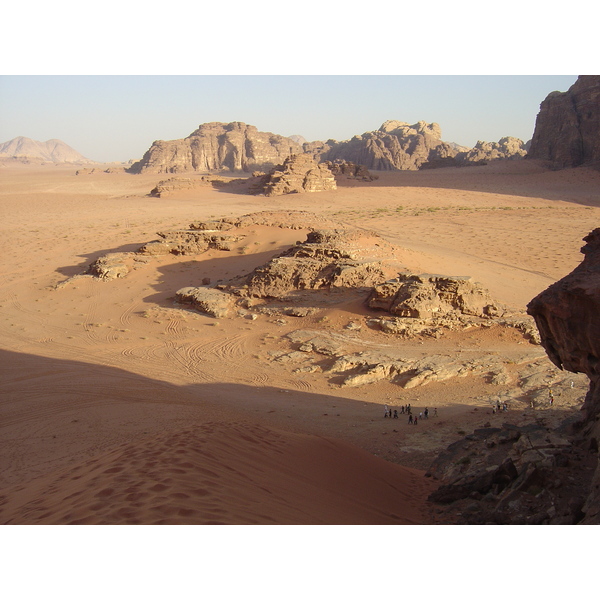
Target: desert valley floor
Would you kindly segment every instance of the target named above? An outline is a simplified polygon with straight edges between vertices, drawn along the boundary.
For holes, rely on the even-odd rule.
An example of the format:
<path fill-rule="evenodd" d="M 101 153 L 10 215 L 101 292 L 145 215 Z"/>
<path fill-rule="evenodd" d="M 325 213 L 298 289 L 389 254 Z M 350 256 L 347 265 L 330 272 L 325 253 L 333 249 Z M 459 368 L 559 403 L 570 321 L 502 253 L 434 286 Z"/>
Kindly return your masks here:
<path fill-rule="evenodd" d="M 173 302 L 175 291 L 210 278 L 213 283 L 246 273 L 307 236 L 308 230 L 254 224 L 239 231 L 245 236 L 230 252 L 214 250 L 195 256 L 153 255 L 125 277 L 108 281 L 81 275 L 92 261 L 107 252 L 137 250 L 160 231 L 185 228 L 193 221 L 239 216 L 264 211 L 304 211 L 340 224 L 372 231 L 399 248 L 398 260 L 411 272 L 471 276 L 489 290 L 493 298 L 523 313 L 530 299 L 580 264 L 582 240 L 600 221 L 600 173 L 582 168 L 551 172 L 535 161 L 522 160 L 413 172 L 380 172 L 375 182 L 340 180 L 336 191 L 265 198 L 207 185 L 157 198 L 148 195 L 163 175 L 94 172 L 76 175 L 77 166 L 19 165 L 0 166 L 0 508 L 1 524 L 169 524 L 434 524 L 444 521 L 437 507 L 426 500 L 439 483 L 424 474 L 436 454 L 477 427 L 509 421 L 520 424 L 536 418 L 556 422 L 580 409 L 587 387 L 587 377 L 557 371 L 540 346 L 530 343 L 518 329 L 497 326 L 448 332 L 439 338 L 402 339 L 366 325 L 376 312 L 338 293 L 309 316 L 281 318 L 262 312 L 253 319 L 238 317 L 215 319 Z M 371 348 L 404 356 L 444 355 L 501 361 L 510 377 L 503 384 L 475 374 L 406 389 L 388 380 L 355 387 L 343 386 L 336 374 L 320 370 L 297 372 L 298 364 L 284 358 L 295 349 L 286 336 L 297 330 L 317 332 L 354 351 Z M 516 384 L 526 373 L 557 392 L 555 404 L 531 408 Z M 409 427 L 405 418 L 383 419 L 384 403 L 397 408 L 409 402 L 417 413 L 427 407 L 438 414 Z M 492 415 L 491 405 L 498 398 L 510 399 L 510 411 Z"/>

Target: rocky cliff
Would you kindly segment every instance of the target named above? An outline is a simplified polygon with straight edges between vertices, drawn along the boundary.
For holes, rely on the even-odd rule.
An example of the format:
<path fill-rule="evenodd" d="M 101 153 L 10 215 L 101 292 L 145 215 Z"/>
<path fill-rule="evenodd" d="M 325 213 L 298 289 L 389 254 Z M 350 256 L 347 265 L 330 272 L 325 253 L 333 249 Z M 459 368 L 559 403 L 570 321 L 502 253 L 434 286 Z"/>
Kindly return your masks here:
<path fill-rule="evenodd" d="M 280 163 L 291 155 L 302 152 L 302 147 L 292 139 L 270 133 L 260 132 L 256 127 L 239 122 L 225 123 L 212 122 L 204 124 L 186 138 L 172 141 L 155 141 L 140 161 L 133 164 L 129 171 L 133 173 L 179 173 L 189 171 L 218 171 L 222 170 L 251 172 L 257 169 L 267 170 Z"/>
<path fill-rule="evenodd" d="M 579 77 L 567 92 L 551 92 L 542 103 L 536 121 L 535 130 L 527 158 L 539 159 L 550 162 L 553 168 L 564 168 L 585 165 L 596 166 L 600 165 L 600 75 L 588 75 Z"/>
<path fill-rule="evenodd" d="M 363 165 L 368 169 L 381 170 L 417 170 L 422 164 L 435 159 L 454 157 L 458 152 L 451 144 L 441 141 L 441 130 L 438 124 L 421 121 L 413 125 L 403 122 L 392 120 L 384 123 L 379 130 L 365 133 L 355 136 L 350 140 L 341 142 L 330 140 L 326 143 L 305 144 L 303 149 L 323 161 L 344 160 Z"/>
<path fill-rule="evenodd" d="M 587 243 L 581 250 L 584 255 L 584 261 L 564 278 L 551 286 L 531 301 L 527 307 L 528 313 L 534 317 L 541 336 L 541 342 L 552 362 L 560 368 L 575 372 L 584 373 L 590 378 L 590 389 L 584 405 L 585 418 L 587 423 L 595 422 L 600 415 L 600 227 L 584 238 Z"/>

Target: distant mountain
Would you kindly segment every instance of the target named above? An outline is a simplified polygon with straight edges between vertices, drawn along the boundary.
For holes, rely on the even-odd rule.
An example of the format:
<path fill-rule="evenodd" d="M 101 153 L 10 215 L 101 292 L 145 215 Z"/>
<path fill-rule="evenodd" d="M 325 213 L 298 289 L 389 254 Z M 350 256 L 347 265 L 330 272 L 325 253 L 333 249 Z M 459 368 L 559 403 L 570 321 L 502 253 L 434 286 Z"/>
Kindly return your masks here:
<path fill-rule="evenodd" d="M 93 163 L 94 161 L 88 159 L 62 141 L 57 139 L 52 139 L 45 142 L 41 142 L 20 136 L 9 141 L 0 144 L 0 157 L 5 158 L 23 158 L 41 160 L 56 163 Z"/>

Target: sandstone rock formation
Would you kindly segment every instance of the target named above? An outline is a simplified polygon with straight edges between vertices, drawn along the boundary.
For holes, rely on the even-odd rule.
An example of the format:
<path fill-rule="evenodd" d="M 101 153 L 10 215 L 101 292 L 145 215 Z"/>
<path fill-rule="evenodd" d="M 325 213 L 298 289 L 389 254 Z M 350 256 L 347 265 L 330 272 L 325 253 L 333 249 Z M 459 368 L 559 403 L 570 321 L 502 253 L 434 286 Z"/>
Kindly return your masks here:
<path fill-rule="evenodd" d="M 32 159 L 42 159 L 40 160 L 56 163 L 91 163 L 95 162 L 88 159 L 62 141 L 57 139 L 52 139 L 45 142 L 36 141 L 25 137 L 21 136 L 0 144 L 0 157 L 18 157 Z"/>
<path fill-rule="evenodd" d="M 291 139 L 270 133 L 259 132 L 256 127 L 239 122 L 225 123 L 212 122 L 200 125 L 198 129 L 184 139 L 169 141 L 155 141 L 141 160 L 133 164 L 129 171 L 133 173 L 179 173 L 189 171 L 218 171 L 222 170 L 250 172 L 257 169 L 267 170 L 291 155 L 302 152 L 302 147 Z"/>
<path fill-rule="evenodd" d="M 385 264 L 383 248 L 386 243 L 378 236 L 366 234 L 357 230 L 335 229 L 331 230 L 316 230 L 309 233 L 305 242 L 294 246 L 275 257 L 266 264 L 257 268 L 249 274 L 230 281 L 232 291 L 239 295 L 261 298 L 284 298 L 296 290 L 325 290 L 333 288 L 358 289 L 368 292 L 371 286 L 386 280 L 392 272 L 397 272 L 398 264 Z M 363 238 L 377 238 L 380 249 L 369 248 L 369 244 L 356 243 Z"/>
<path fill-rule="evenodd" d="M 342 160 L 337 160 L 335 161 L 325 161 L 325 165 L 336 178 L 343 177 L 350 179 L 355 179 L 363 181 L 373 181 L 379 178 L 375 175 L 371 174 L 365 166 Z"/>
<path fill-rule="evenodd" d="M 583 405 L 583 417 L 578 415 L 565 419 L 557 429 L 541 422 L 524 427 L 510 427 L 479 430 L 452 446 L 435 461 L 430 470 L 431 475 L 442 480 L 443 484 L 431 497 L 433 501 L 450 504 L 460 512 L 462 523 L 503 523 L 600 524 L 600 470 L 598 459 L 600 432 L 600 316 L 600 227 L 583 239 L 588 243 L 582 249 L 584 260 L 574 271 L 541 293 L 528 304 L 527 311 L 534 318 L 540 333 L 541 342 L 549 358 L 560 369 L 585 374 L 591 383 Z M 524 391 L 528 385 L 537 385 L 533 373 L 530 382 L 527 377 L 520 383 Z"/>
<path fill-rule="evenodd" d="M 581 250 L 584 255 L 584 261 L 564 278 L 552 285 L 529 303 L 527 309 L 528 313 L 533 316 L 540 332 L 541 342 L 551 361 L 561 369 L 586 374 L 590 380 L 590 388 L 584 407 L 587 422 L 594 422 L 600 413 L 600 227 L 584 238 L 587 243 Z M 600 430 L 596 433 L 600 436 Z"/>
<path fill-rule="evenodd" d="M 336 183 L 335 178 L 325 164 L 317 164 L 308 154 L 297 154 L 289 157 L 282 164 L 277 166 L 258 181 L 253 190 L 253 193 L 268 196 L 282 195 L 295 193 L 327 191 L 336 189 Z"/>
<path fill-rule="evenodd" d="M 200 312 L 216 318 L 223 318 L 228 316 L 234 305 L 234 299 L 231 295 L 216 289 L 204 287 L 186 287 L 177 291 L 175 297 L 176 302 L 182 304 L 188 304 Z"/>
<path fill-rule="evenodd" d="M 210 183 L 207 179 L 173 178 L 159 181 L 155 187 L 150 191 L 150 195 L 159 198 L 172 192 L 183 190 L 193 189 L 202 186 L 210 185 Z"/>
<path fill-rule="evenodd" d="M 504 310 L 494 302 L 486 291 L 469 277 L 455 277 L 436 275 L 399 274 L 397 278 L 375 286 L 367 302 L 370 308 L 381 309 L 397 316 L 424 319 L 462 314 L 485 318 L 498 317 Z"/>
<path fill-rule="evenodd" d="M 103 280 L 108 280 L 125 277 L 130 271 L 145 263 L 147 259 L 139 256 L 133 252 L 116 252 L 109 253 L 100 257 L 90 264 L 86 272 L 87 275 L 91 275 Z"/>
<path fill-rule="evenodd" d="M 478 141 L 473 148 L 465 152 L 461 152 L 454 158 L 458 163 L 463 162 L 475 163 L 500 159 L 507 160 L 512 160 L 524 158 L 527 154 L 526 143 L 519 139 L 510 136 L 501 138 L 498 142 L 490 142 Z"/>
<path fill-rule="evenodd" d="M 193 226 L 188 230 L 176 230 L 164 232 L 157 232 L 161 239 L 149 242 L 139 249 L 139 253 L 146 254 L 157 255 L 161 254 L 196 255 L 206 251 L 211 248 L 219 250 L 230 251 L 233 243 L 239 241 L 243 237 L 235 234 L 223 233 L 220 228 L 202 230 L 196 223 L 194 228 Z M 208 222 L 205 227 L 211 226 Z"/>
<path fill-rule="evenodd" d="M 555 168 L 575 167 L 582 165 L 598 166 L 600 162 L 600 75 L 586 75 L 579 77 L 567 92 L 553 92 L 541 103 L 530 148 L 526 158 L 546 160 Z"/>
<path fill-rule="evenodd" d="M 455 156 L 457 152 L 451 145 L 441 140 L 441 129 L 436 123 L 428 124 L 422 121 L 412 125 L 398 121 L 386 121 L 378 130 L 355 136 L 350 141 L 336 142 L 330 140 L 319 149 L 314 143 L 310 148 L 305 145 L 305 151 L 310 151 L 322 161 L 344 160 L 363 165 L 368 169 L 381 170 L 416 170 L 424 163 L 431 160 Z"/>

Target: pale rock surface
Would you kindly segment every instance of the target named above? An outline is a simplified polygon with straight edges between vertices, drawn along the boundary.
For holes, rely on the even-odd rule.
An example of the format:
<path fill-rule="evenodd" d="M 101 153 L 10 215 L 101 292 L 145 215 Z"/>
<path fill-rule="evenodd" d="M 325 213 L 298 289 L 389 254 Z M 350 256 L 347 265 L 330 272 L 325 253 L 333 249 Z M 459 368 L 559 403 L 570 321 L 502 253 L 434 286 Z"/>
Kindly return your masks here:
<path fill-rule="evenodd" d="M 318 192 L 337 189 L 335 177 L 325 164 L 317 164 L 308 154 L 297 154 L 286 159 L 283 164 L 277 166 L 260 180 L 255 186 L 253 192 L 267 197 L 271 196 L 309 192 Z"/>
<path fill-rule="evenodd" d="M 455 277 L 436 275 L 399 274 L 397 278 L 375 286 L 367 302 L 370 308 L 381 309 L 399 317 L 428 318 L 445 316 L 449 314 L 464 314 L 484 318 L 492 318 L 500 315 L 504 310 L 495 303 L 486 291 L 469 277 Z"/>
<path fill-rule="evenodd" d="M 232 296 L 217 289 L 202 287 L 186 287 L 177 291 L 175 297 L 176 302 L 182 304 L 188 304 L 200 312 L 216 318 L 223 318 L 229 316 L 232 310 L 234 305 Z"/>
<path fill-rule="evenodd" d="M 225 123 L 212 122 L 200 125 L 198 129 L 184 139 L 169 141 L 155 141 L 142 159 L 131 166 L 130 172 L 135 173 L 153 172 L 158 173 L 179 173 L 189 171 L 200 171 L 205 172 L 226 170 L 251 172 L 257 169 L 263 169 L 272 167 L 291 155 L 302 152 L 302 147 L 292 139 L 266 132 L 259 132 L 256 127 L 239 122 Z"/>

